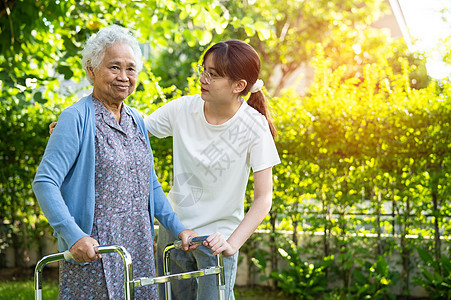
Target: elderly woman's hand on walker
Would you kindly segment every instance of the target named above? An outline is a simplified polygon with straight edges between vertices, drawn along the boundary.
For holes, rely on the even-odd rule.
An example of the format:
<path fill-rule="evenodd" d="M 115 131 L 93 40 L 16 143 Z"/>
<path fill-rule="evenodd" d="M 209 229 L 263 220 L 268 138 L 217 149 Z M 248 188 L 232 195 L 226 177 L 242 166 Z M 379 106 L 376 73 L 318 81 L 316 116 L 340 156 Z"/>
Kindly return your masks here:
<path fill-rule="evenodd" d="M 189 245 L 189 238 L 198 236 L 197 232 L 190 230 L 184 230 L 179 234 L 178 238 L 182 241 L 182 245 L 181 249 L 185 251 L 190 251 L 195 250 L 198 248 L 199 244 L 195 245 Z"/>
<path fill-rule="evenodd" d="M 70 252 L 74 260 L 80 263 L 88 263 L 101 258 L 101 254 L 97 250 L 98 245 L 99 247 L 98 241 L 88 236 L 85 236 L 77 241 L 70 249 Z"/>

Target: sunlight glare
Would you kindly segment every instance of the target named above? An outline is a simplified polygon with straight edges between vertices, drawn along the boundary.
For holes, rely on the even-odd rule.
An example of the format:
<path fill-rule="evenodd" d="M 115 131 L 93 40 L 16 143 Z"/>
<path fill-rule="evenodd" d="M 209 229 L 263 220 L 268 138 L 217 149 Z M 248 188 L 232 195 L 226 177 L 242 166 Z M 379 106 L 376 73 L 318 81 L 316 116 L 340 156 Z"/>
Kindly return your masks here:
<path fill-rule="evenodd" d="M 443 39 L 451 36 L 451 1 L 447 0 L 430 0 L 426 1 L 420 0 L 399 0 L 409 31 L 410 36 L 413 38 L 413 51 L 423 51 L 427 53 L 427 64 L 428 74 L 432 77 L 441 79 L 442 78 L 451 76 L 451 66 L 444 63 L 442 58 L 444 54 Z"/>

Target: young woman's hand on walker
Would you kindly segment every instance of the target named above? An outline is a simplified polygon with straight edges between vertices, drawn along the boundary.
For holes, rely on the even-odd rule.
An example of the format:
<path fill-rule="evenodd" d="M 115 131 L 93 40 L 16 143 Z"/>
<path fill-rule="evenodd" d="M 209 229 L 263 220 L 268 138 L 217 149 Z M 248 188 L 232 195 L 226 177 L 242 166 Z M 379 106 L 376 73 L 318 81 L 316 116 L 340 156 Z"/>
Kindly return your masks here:
<path fill-rule="evenodd" d="M 217 232 L 208 237 L 206 241 L 204 242 L 204 246 L 209 247 L 214 255 L 218 255 L 219 253 L 223 253 L 223 255 L 227 257 L 232 256 L 238 251 L 234 248 L 221 233 Z"/>

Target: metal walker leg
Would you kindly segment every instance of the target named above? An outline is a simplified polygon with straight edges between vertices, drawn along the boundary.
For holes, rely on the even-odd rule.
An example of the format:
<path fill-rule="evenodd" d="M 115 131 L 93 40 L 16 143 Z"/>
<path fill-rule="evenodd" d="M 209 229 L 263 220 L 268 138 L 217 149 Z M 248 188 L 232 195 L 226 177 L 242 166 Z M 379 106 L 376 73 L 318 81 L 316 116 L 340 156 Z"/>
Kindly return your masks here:
<path fill-rule="evenodd" d="M 124 279 L 125 277 L 124 288 L 125 300 L 132 300 L 134 297 L 134 284 L 133 277 L 132 262 L 131 257 L 127 250 L 121 246 L 113 245 L 111 246 L 99 246 L 98 249 L 99 253 L 103 253 L 116 252 L 120 254 L 122 258 L 124 265 Z M 69 260 L 71 257 L 70 252 L 68 251 L 49 255 L 44 257 L 36 264 L 34 276 L 35 300 L 42 300 L 42 271 L 45 265 L 52 262 L 56 262 L 64 259 Z"/>
<path fill-rule="evenodd" d="M 225 282 L 223 262 L 223 256 L 221 252 L 217 257 L 217 265 L 196 271 L 188 272 L 172 275 L 170 273 L 170 252 L 175 249 L 181 249 L 181 241 L 175 241 L 174 243 L 168 244 L 165 248 L 163 252 L 163 267 L 165 276 L 181 276 L 180 279 L 184 279 L 201 277 L 211 275 L 216 275 L 217 283 L 218 294 L 219 300 L 225 299 Z M 165 300 L 172 300 L 171 289 L 171 280 L 165 282 Z M 195 237 L 190 241 L 190 245 L 200 244 L 205 241 L 208 236 L 202 236 L 200 237 Z"/>

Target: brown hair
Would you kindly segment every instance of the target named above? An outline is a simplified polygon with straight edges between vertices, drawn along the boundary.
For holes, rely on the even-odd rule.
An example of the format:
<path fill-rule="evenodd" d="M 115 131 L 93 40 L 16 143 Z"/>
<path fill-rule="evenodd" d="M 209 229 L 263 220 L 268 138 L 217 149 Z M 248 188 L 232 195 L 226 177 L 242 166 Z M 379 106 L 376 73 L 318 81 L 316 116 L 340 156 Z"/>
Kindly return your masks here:
<path fill-rule="evenodd" d="M 220 42 L 214 45 L 205 52 L 203 59 L 203 64 L 209 55 L 214 53 L 213 58 L 216 70 L 220 76 L 227 77 L 234 81 L 242 80 L 242 79 L 246 80 L 247 84 L 246 88 L 239 95 L 244 96 L 248 94 L 250 90 L 257 80 L 260 72 L 260 59 L 258 54 L 253 47 L 246 43 L 238 40 L 229 40 L 224 42 Z M 262 91 L 259 91 L 251 94 L 247 102 L 251 106 L 265 116 L 268 122 L 273 139 L 276 135 L 276 130 L 270 118 L 270 114 L 268 108 L 265 97 Z"/>

